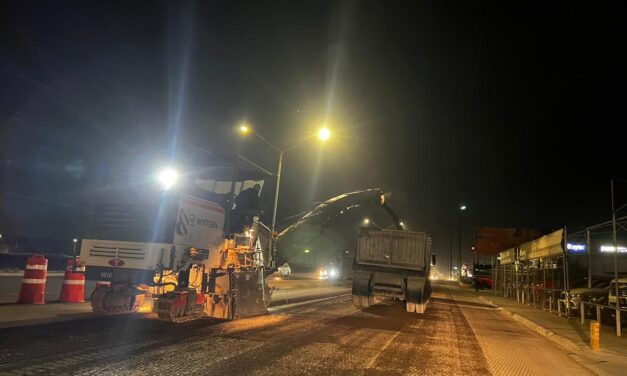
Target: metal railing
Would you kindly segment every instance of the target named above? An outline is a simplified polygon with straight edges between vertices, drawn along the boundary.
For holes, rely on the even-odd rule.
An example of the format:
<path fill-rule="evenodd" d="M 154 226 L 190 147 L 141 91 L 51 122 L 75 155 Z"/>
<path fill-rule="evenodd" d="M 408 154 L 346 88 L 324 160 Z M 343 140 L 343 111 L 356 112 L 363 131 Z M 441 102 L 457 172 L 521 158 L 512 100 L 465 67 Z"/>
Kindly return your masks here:
<path fill-rule="evenodd" d="M 622 325 L 627 323 L 627 308 L 617 307 L 616 305 L 602 304 L 590 302 L 577 302 L 578 308 L 574 307 L 569 295 L 563 296 L 564 290 L 560 288 L 550 288 L 534 287 L 524 284 L 517 284 L 506 279 L 495 286 L 495 294 L 514 300 L 520 303 L 524 304 L 556 314 L 561 317 L 570 318 L 579 316 L 579 320 L 583 326 L 586 319 L 595 319 L 602 325 L 615 325 L 615 332 L 617 336 L 622 336 Z"/>
<path fill-rule="evenodd" d="M 588 312 L 591 312 L 585 308 L 588 307 L 594 306 L 594 317 L 598 323 L 602 326 L 604 321 L 608 321 L 606 315 L 604 320 L 603 310 L 609 314 L 611 319 L 613 313 L 613 318 L 615 325 L 617 336 L 621 336 L 622 328 L 621 324 L 627 320 L 623 321 L 625 319 L 620 316 L 627 316 L 627 308 L 623 308 L 612 305 L 607 305 L 590 302 L 581 301 L 578 305 L 580 324 L 585 325 L 587 318 L 590 319 Z"/>

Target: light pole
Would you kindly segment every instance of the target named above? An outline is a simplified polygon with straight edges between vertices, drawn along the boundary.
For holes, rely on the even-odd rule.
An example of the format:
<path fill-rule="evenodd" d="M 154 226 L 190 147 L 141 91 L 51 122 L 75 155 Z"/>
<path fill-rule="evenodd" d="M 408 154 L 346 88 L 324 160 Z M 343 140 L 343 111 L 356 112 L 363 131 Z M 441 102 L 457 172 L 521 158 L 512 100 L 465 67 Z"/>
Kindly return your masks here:
<path fill-rule="evenodd" d="M 76 247 L 78 240 L 79 239 L 75 238 L 73 240 L 73 254 L 75 258 L 76 256 Z"/>
<path fill-rule="evenodd" d="M 465 205 L 460 205 L 459 209 L 458 220 L 458 278 L 461 282 L 462 260 L 462 248 L 461 244 L 462 240 L 462 213 L 467 210 L 467 206 Z"/>
<path fill-rule="evenodd" d="M 294 144 L 284 148 L 277 147 L 270 142 L 258 132 L 254 130 L 247 124 L 242 124 L 239 128 L 240 133 L 245 135 L 252 132 L 261 140 L 273 149 L 278 153 L 278 164 L 276 176 L 276 182 L 275 193 L 271 226 L 272 240 L 274 237 L 279 194 L 282 169 L 283 154 L 287 151 L 301 144 L 312 136 L 307 136 Z M 329 139 L 331 134 L 328 128 L 324 127 L 318 131 L 317 136 L 321 141 L 326 141 Z"/>

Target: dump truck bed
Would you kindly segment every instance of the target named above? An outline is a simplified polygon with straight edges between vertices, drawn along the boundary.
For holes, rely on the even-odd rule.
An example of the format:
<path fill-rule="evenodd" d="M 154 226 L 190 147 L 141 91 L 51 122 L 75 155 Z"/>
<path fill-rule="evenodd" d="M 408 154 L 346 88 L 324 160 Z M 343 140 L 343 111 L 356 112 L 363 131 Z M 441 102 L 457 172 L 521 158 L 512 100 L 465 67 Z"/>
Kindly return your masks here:
<path fill-rule="evenodd" d="M 422 232 L 361 228 L 359 235 L 355 260 L 353 267 L 353 285 L 352 292 L 354 305 L 359 308 L 366 308 L 382 299 L 401 300 L 408 312 L 424 313 L 428 304 L 431 293 L 431 287 L 428 279 L 431 257 L 430 247 L 431 241 L 427 233 Z"/>
<path fill-rule="evenodd" d="M 430 247 L 430 241 L 428 235 L 423 232 L 419 232 L 395 230 L 383 230 L 367 228 L 361 228 L 358 240 L 356 256 L 356 263 L 360 265 L 380 266 L 383 267 L 424 271 L 426 266 L 429 261 Z"/>

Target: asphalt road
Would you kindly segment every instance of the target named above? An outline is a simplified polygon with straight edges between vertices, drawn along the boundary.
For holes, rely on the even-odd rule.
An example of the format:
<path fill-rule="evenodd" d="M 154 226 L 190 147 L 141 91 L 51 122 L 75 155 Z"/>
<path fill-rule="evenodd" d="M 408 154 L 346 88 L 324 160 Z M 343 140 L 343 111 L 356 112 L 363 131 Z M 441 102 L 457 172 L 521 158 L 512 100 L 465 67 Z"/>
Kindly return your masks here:
<path fill-rule="evenodd" d="M 584 375 L 588 372 L 570 360 L 566 353 L 545 339 L 478 301 L 470 292 L 446 285 L 436 285 L 432 303 L 425 315 L 409 314 L 398 304 L 383 304 L 361 311 L 354 309 L 349 298 L 344 298 L 276 307 L 267 315 L 228 322 L 205 320 L 176 325 L 151 319 L 124 316 L 90 319 L 0 330 L 0 374 L 154 375 L 161 374 L 252 375 L 474 375 Z"/>

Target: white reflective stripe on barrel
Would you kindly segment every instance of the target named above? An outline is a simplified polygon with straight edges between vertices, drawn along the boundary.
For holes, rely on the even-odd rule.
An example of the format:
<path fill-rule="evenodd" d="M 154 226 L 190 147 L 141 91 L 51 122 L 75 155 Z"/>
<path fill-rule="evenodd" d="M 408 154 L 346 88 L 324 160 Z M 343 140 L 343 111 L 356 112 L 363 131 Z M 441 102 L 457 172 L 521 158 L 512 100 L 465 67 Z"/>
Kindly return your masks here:
<path fill-rule="evenodd" d="M 23 279 L 23 283 L 30 284 L 44 284 L 46 281 L 46 279 Z"/>
<path fill-rule="evenodd" d="M 76 268 L 76 271 L 83 272 L 85 271 L 85 267 L 80 267 Z"/>
<path fill-rule="evenodd" d="M 66 280 L 65 279 L 64 284 L 75 285 L 84 285 L 85 281 L 83 280 Z"/>
<path fill-rule="evenodd" d="M 26 265 L 26 269 L 44 270 L 48 269 L 47 268 L 47 264 L 43 264 L 45 265 Z"/>

